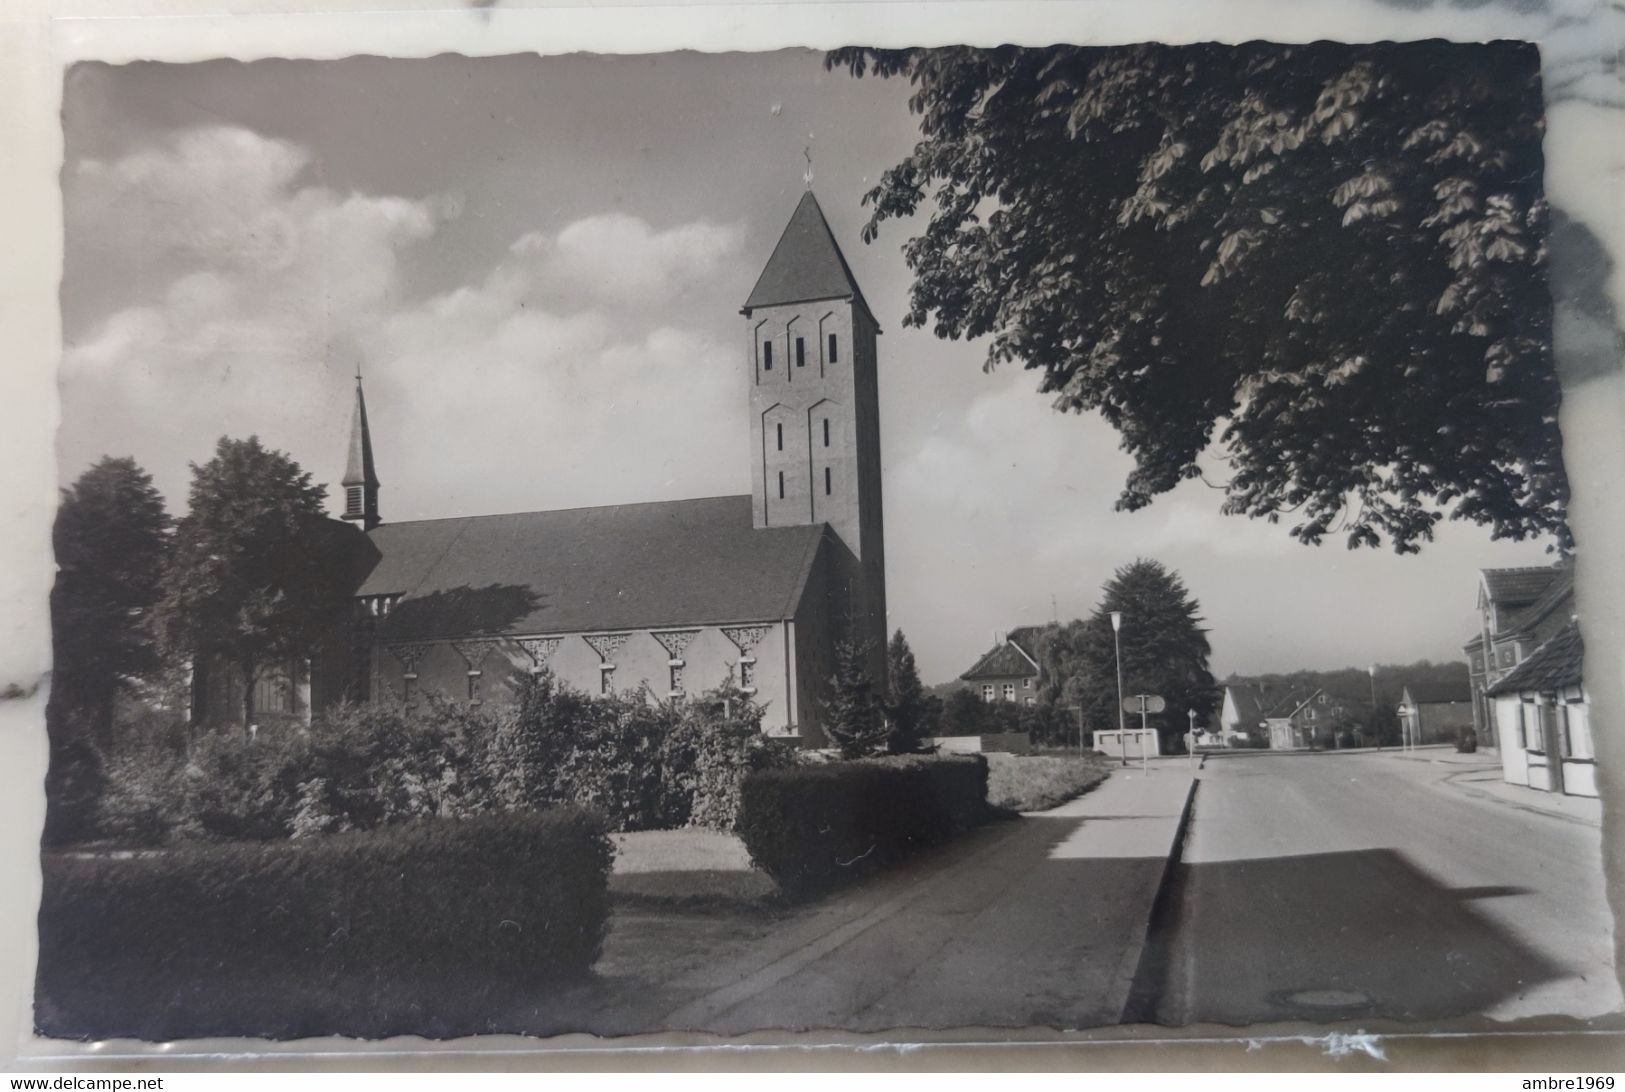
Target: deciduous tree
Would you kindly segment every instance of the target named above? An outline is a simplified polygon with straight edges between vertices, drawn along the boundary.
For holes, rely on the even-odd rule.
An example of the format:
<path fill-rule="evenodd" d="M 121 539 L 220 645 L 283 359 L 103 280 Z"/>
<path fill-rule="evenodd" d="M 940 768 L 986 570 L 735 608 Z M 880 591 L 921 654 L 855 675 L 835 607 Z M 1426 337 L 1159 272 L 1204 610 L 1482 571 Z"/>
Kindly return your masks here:
<path fill-rule="evenodd" d="M 1223 458 L 1223 511 L 1289 523 L 1291 535 L 1308 544 L 1341 533 L 1351 547 L 1389 542 L 1401 552 L 1418 550 L 1444 515 L 1488 526 L 1496 537 L 1567 536 L 1547 274 L 1539 55 L 1533 44 L 1384 43 L 836 50 L 827 66 L 910 79 L 922 139 L 864 198 L 873 210 L 864 238 L 930 204 L 923 230 L 902 248 L 915 277 L 906 322 L 949 338 L 987 338 L 986 368 L 1013 362 L 1041 372 L 1039 387 L 1063 411 L 1101 413 L 1135 460 L 1117 507 L 1137 510 L 1184 481 L 1206 476 L 1210 446 Z"/>
<path fill-rule="evenodd" d="M 177 523 L 172 559 L 165 576 L 157 617 L 165 646 L 179 654 L 221 662 L 236 671 L 243 688 L 241 715 L 244 730 L 255 721 L 254 684 L 261 674 L 307 654 L 328 632 L 343 604 L 345 565 L 335 554 L 324 511 L 325 490 L 284 453 L 264 448 L 256 437 L 240 440 L 221 437 L 213 460 L 194 467 L 188 514 Z"/>

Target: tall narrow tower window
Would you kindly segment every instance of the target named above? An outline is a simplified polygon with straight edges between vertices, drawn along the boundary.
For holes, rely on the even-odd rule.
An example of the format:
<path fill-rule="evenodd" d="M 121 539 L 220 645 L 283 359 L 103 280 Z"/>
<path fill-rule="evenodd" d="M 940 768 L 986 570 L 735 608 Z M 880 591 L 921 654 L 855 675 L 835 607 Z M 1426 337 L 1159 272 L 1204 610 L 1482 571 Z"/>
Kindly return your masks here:
<path fill-rule="evenodd" d="M 783 499 L 785 495 L 784 480 L 784 471 L 778 471 L 778 495 L 780 499 Z"/>
<path fill-rule="evenodd" d="M 805 366 L 805 341 L 803 337 L 797 337 L 795 340 L 795 363 L 798 368 Z"/>
<path fill-rule="evenodd" d="M 764 370 L 772 370 L 773 364 L 773 345 L 771 341 L 763 342 L 763 364 Z"/>
<path fill-rule="evenodd" d="M 825 494 L 830 496 L 832 489 L 832 479 L 831 468 L 825 466 L 824 475 Z"/>
<path fill-rule="evenodd" d="M 346 491 L 346 516 L 358 516 L 363 514 L 363 488 L 359 486 L 349 486 Z"/>
<path fill-rule="evenodd" d="M 830 446 L 830 425 L 829 420 L 826 416 L 822 421 L 823 439 L 823 444 L 826 448 Z"/>
<path fill-rule="evenodd" d="M 783 426 L 781 422 L 776 425 L 776 436 L 777 450 L 782 451 L 784 446 L 783 441 Z"/>
<path fill-rule="evenodd" d="M 832 333 L 828 335 L 828 351 L 827 355 L 829 363 L 835 363 L 839 361 L 838 352 L 838 339 L 836 334 Z"/>

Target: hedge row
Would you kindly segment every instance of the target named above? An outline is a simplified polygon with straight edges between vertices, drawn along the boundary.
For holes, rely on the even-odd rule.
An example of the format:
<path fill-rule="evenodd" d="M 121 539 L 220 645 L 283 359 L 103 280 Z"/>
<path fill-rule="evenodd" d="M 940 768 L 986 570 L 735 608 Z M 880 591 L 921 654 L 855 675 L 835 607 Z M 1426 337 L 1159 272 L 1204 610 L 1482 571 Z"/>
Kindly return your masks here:
<path fill-rule="evenodd" d="M 980 755 L 904 756 L 838 762 L 753 773 L 743 781 L 737 830 L 756 865 L 771 876 L 788 895 L 805 895 L 875 870 L 974 827 L 988 817 L 986 760 Z"/>
<path fill-rule="evenodd" d="M 201 845 L 129 855 L 49 855 L 44 857 L 36 1020 L 46 1034 L 71 1037 L 325 1034 L 468 1033 L 470 1017 L 586 974 L 603 949 L 609 910 L 607 884 L 613 853 L 602 819 L 590 812 L 568 809 L 413 822 L 380 830 L 289 842 Z"/>

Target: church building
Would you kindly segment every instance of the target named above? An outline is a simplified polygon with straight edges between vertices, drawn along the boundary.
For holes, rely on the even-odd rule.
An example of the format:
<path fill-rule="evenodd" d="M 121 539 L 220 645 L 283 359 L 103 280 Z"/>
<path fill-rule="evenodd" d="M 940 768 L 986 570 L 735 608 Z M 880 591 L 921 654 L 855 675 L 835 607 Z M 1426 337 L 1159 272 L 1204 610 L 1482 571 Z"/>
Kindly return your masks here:
<path fill-rule="evenodd" d="M 359 525 L 356 600 L 353 662 L 343 672 L 318 664 L 299 665 L 258 707 L 300 719 L 341 698 L 414 702 L 431 692 L 474 703 L 506 701 L 521 676 L 546 669 L 570 686 L 595 694 L 645 690 L 659 699 L 703 692 L 731 679 L 766 707 L 765 728 L 822 747 L 821 714 L 835 667 L 836 644 L 848 635 L 869 644 L 872 677 L 883 682 L 886 611 L 876 340 L 881 332 L 810 189 L 801 200 L 741 311 L 748 343 L 739 373 L 750 408 L 750 495 L 391 523 L 385 519 L 363 394 L 358 378 L 342 517 Z M 226 694 L 210 695 L 209 709 L 229 709 Z"/>

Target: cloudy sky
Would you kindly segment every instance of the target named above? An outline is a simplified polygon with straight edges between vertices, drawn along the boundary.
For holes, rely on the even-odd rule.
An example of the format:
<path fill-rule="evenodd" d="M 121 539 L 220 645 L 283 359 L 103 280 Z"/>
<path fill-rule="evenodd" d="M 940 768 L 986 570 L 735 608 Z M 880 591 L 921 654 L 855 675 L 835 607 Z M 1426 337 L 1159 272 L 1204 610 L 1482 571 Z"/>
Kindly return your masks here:
<path fill-rule="evenodd" d="M 1055 415 L 1028 372 L 982 373 L 980 348 L 902 327 L 908 284 L 899 224 L 863 246 L 861 194 L 916 139 L 904 85 L 823 73 L 818 55 L 797 51 L 754 55 L 383 60 L 79 66 L 70 72 L 65 103 L 67 253 L 60 456 L 66 480 L 103 454 L 133 454 L 181 511 L 192 461 L 206 461 L 218 436 L 256 434 L 334 486 L 342 471 L 354 369 L 364 369 L 386 520 L 748 492 L 744 300 L 803 188 L 803 148 L 812 145 L 816 190 L 881 326 L 881 390 L 890 621 L 908 632 L 930 683 L 964 671 L 998 628 L 1087 613 L 1112 569 L 1138 556 L 1153 556 L 1181 572 L 1207 616 L 1218 674 L 1453 657 L 1470 630 L 1477 567 L 1545 562 L 1540 544 L 1496 545 L 1475 528 L 1450 525 L 1420 557 L 1297 545 L 1280 528 L 1217 514 L 1219 494 L 1194 482 L 1132 516 L 1111 511 L 1129 462 L 1099 419 Z"/>

